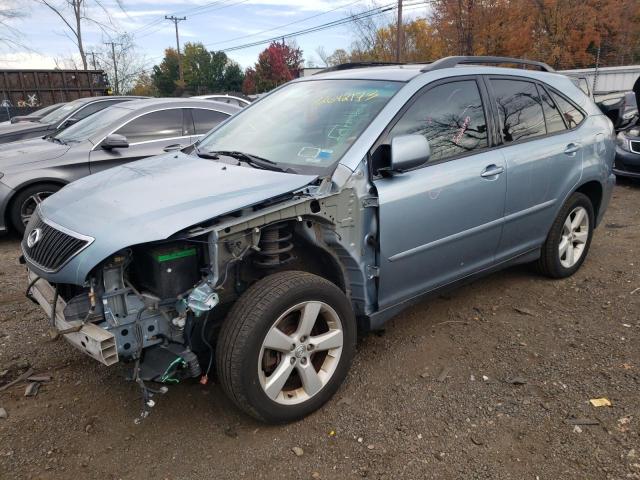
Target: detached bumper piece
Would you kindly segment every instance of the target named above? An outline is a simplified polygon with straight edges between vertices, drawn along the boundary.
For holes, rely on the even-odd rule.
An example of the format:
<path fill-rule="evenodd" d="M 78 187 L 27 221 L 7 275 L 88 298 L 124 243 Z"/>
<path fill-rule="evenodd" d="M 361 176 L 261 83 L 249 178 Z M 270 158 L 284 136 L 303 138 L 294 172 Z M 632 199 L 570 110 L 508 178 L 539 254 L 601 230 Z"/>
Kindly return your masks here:
<path fill-rule="evenodd" d="M 66 341 L 81 351 L 107 366 L 113 365 L 119 361 L 115 338 L 113 334 L 91 323 L 83 324 L 80 320 L 67 321 L 63 313 L 67 303 L 59 296 L 56 304 L 55 327 L 62 332 L 80 328 L 75 332 L 66 333 L 62 335 Z M 52 307 L 55 291 L 52 285 L 44 279 L 39 279 L 33 272 L 29 271 L 29 283 L 34 282 L 31 288 L 31 295 L 47 314 L 51 318 Z"/>

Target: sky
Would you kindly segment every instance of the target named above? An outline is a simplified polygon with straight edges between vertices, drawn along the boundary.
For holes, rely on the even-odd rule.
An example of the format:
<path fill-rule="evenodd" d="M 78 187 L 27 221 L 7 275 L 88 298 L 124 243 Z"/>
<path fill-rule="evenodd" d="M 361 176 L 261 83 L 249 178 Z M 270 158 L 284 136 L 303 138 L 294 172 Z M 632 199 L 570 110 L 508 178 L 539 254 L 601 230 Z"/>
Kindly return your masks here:
<path fill-rule="evenodd" d="M 393 0 L 193 0 L 171 1 L 151 0 L 121 0 L 122 10 L 114 0 L 100 1 L 106 11 L 101 10 L 93 0 L 84 0 L 90 5 L 88 15 L 104 23 L 106 18 L 111 17 L 115 30 L 133 34 L 137 50 L 149 67 L 160 62 L 165 48 L 175 46 L 175 32 L 173 22 L 164 19 L 164 15 L 186 16 L 187 20 L 179 23 L 180 42 L 202 42 L 210 50 L 218 50 L 278 36 L 344 18 L 350 14 L 380 6 L 392 4 Z M 63 22 L 50 9 L 34 0 L 0 0 L 0 8 L 17 8 L 25 16 L 11 20 L 11 25 L 23 34 L 18 40 L 24 47 L 0 46 L 0 68 L 55 68 L 57 59 L 80 58 Z M 348 49 L 354 38 L 351 25 L 346 25 L 296 37 L 297 44 L 303 50 L 305 61 L 311 60 L 321 64 L 315 49 L 322 46 L 328 54 L 337 48 Z M 84 30 L 85 51 L 102 49 L 102 42 L 108 39 L 98 25 L 85 21 Z M 254 64 L 266 44 L 226 53 L 244 68 Z M 406 17 L 425 16 L 427 3 L 420 4 L 420 0 L 405 0 Z M 54 4 L 64 4 L 65 0 L 46 0 Z"/>

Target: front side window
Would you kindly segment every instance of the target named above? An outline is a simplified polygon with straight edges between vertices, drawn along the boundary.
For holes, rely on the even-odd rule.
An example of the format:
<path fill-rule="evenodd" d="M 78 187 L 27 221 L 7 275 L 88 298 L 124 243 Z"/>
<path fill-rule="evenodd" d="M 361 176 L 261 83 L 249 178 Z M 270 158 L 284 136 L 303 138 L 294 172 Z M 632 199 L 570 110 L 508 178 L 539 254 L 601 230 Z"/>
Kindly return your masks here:
<path fill-rule="evenodd" d="M 131 121 L 114 133 L 124 135 L 127 139 L 129 143 L 134 143 L 179 137 L 183 136 L 183 114 L 182 109 L 169 109 L 149 113 L 141 116 Z"/>
<path fill-rule="evenodd" d="M 576 107 L 554 92 L 551 92 L 551 95 L 555 101 L 562 113 L 565 121 L 569 129 L 574 128 L 581 124 L 584 119 L 584 115 Z"/>
<path fill-rule="evenodd" d="M 202 140 L 197 147 L 200 152 L 223 151 L 237 151 L 257 156 L 299 173 L 327 174 L 331 170 L 392 97 L 404 84 L 400 82 L 391 81 L 330 79 L 293 82 L 274 92 L 250 107 L 241 111 Z"/>
<path fill-rule="evenodd" d="M 491 82 L 495 96 L 500 123 L 502 138 L 505 143 L 509 143 L 544 135 L 546 132 L 543 111 L 540 98 L 537 92 L 536 85 L 530 82 L 514 80 L 504 80 L 492 79 Z"/>
<path fill-rule="evenodd" d="M 392 129 L 389 135 L 390 139 L 397 135 L 418 134 L 424 135 L 429 142 L 431 151 L 429 162 L 438 161 L 488 146 L 488 138 L 487 125 L 480 93 L 475 80 L 466 80 L 448 83 L 434 87 L 423 94 L 411 105 Z"/>

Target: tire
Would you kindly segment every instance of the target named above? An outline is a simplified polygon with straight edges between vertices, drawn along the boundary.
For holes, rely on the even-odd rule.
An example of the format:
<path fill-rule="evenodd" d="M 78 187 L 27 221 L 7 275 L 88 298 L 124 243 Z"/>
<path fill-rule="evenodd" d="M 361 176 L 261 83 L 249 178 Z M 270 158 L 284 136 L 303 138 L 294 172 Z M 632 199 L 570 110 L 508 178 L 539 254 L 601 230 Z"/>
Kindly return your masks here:
<path fill-rule="evenodd" d="M 560 211 L 550 230 L 546 240 L 542 247 L 541 254 L 537 264 L 537 268 L 539 272 L 551 278 L 565 278 L 571 276 L 580 268 L 586 257 L 591 243 L 595 221 L 593 206 L 589 198 L 584 194 L 576 192 L 569 198 Z M 580 226 L 573 232 L 567 223 L 568 221 L 572 225 L 576 224 L 578 211 L 586 217 L 586 229 L 584 222 L 579 222 Z M 570 247 L 562 253 L 560 249 L 562 240 L 568 242 L 561 245 Z M 569 248 L 573 253 L 573 257 L 570 257 Z"/>
<path fill-rule="evenodd" d="M 18 192 L 12 200 L 9 210 L 9 218 L 11 225 L 18 234 L 23 236 L 27 222 L 23 222 L 24 214 L 30 210 L 28 203 L 37 202 L 34 197 L 38 197 L 41 201 L 61 189 L 62 185 L 50 183 L 42 183 L 32 185 Z M 23 210 L 27 207 L 27 211 Z"/>
<path fill-rule="evenodd" d="M 318 409 L 334 395 L 346 376 L 354 356 L 357 333 L 356 323 L 350 302 L 339 288 L 323 278 L 302 271 L 287 271 L 268 276 L 252 285 L 235 303 L 222 325 L 216 347 L 216 367 L 219 380 L 224 391 L 240 409 L 259 420 L 275 424 L 291 422 L 302 418 Z M 317 309 L 316 318 L 313 322 L 302 322 L 304 312 L 310 320 Z M 281 390 L 276 379 L 288 378 Z M 305 340 L 306 325 L 315 325 Z M 322 350 L 330 345 L 336 346 L 341 339 L 341 347 Z M 267 348 L 273 344 L 280 350 Z"/>

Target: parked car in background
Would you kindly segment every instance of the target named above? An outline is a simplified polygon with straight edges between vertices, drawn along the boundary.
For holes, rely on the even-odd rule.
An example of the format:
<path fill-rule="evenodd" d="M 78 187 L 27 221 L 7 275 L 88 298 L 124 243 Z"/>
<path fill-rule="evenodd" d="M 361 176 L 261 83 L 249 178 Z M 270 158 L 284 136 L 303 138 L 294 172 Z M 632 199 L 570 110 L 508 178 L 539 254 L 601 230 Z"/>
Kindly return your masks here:
<path fill-rule="evenodd" d="M 6 125 L 14 123 L 25 122 L 34 122 L 39 120 L 50 113 L 65 105 L 65 102 L 60 103 L 44 107 L 40 109 L 36 110 L 29 114 L 25 115 L 21 115 L 13 116 L 10 120 L 5 122 L 1 122 L 0 125 Z"/>
<path fill-rule="evenodd" d="M 108 107 L 122 102 L 141 99 L 146 97 L 126 96 L 106 96 L 104 97 L 91 97 L 78 99 L 67 103 L 36 121 L 32 122 L 22 122 L 0 126 L 0 144 L 12 142 L 25 139 L 42 137 L 64 129 L 89 116 Z"/>
<path fill-rule="evenodd" d="M 242 97 L 238 95 L 228 94 L 207 94 L 191 97 L 191 98 L 211 100 L 223 103 L 244 107 L 248 106 L 252 101 L 246 97 Z"/>
<path fill-rule="evenodd" d="M 193 376 L 206 383 L 214 367 L 222 389 L 241 410 L 265 422 L 278 423 L 296 420 L 319 408 L 335 393 L 346 376 L 355 352 L 357 329 L 379 329 L 398 312 L 425 297 L 507 266 L 533 262 L 549 278 L 565 278 L 575 273 L 585 261 L 594 230 L 603 217 L 613 190 L 614 133 L 612 123 L 576 85 L 543 63 L 495 57 L 450 57 L 425 65 L 399 65 L 358 68 L 343 66 L 287 83 L 232 117 L 186 151 L 157 156 L 81 179 L 43 201 L 30 220 L 21 246 L 28 270 L 30 295 L 42 306 L 48 320 L 72 345 L 108 366 L 125 360 L 133 362 L 132 378 L 140 385 L 147 410 L 157 389 L 146 386 L 147 381 L 171 384 Z M 544 71 L 478 66 L 484 64 L 524 64 Z"/>
<path fill-rule="evenodd" d="M 640 179 L 640 126 L 636 125 L 633 127 L 619 132 L 617 136 L 616 153 L 615 162 L 613 172 L 620 177 L 626 177 Z"/>
<path fill-rule="evenodd" d="M 0 146 L 0 231 L 10 227 L 21 233 L 39 203 L 65 185 L 79 178 L 125 163 L 173 150 L 178 150 L 194 142 L 219 123 L 240 110 L 240 107 L 201 100 L 183 99 L 146 99 L 117 104 L 80 121 L 69 127 L 48 137 L 31 139 Z"/>
<path fill-rule="evenodd" d="M 594 101 L 605 115 L 610 118 L 614 125 L 616 131 L 624 130 L 636 124 L 639 118 L 638 104 L 635 93 L 631 90 L 626 92 L 615 92 L 603 95 L 596 95 Z"/>

